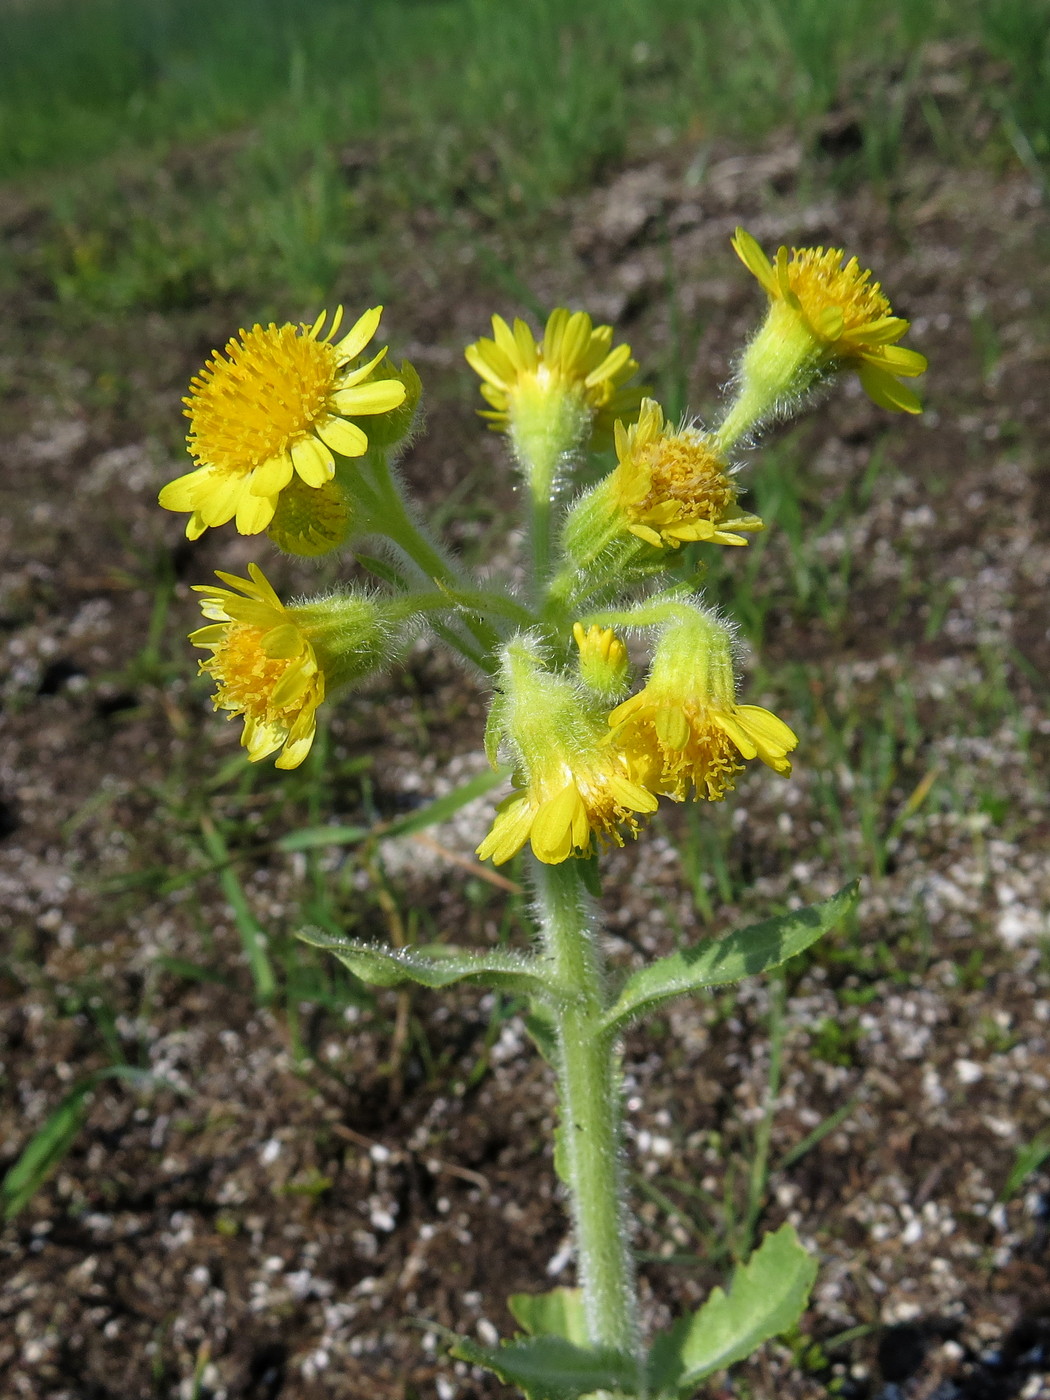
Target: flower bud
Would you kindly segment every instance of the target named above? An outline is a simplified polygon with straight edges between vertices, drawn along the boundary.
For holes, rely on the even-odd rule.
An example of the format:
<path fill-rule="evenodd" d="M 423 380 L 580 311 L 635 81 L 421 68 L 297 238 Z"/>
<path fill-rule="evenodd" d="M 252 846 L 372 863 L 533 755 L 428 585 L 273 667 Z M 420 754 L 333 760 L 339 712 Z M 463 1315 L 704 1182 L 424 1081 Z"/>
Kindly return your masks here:
<path fill-rule="evenodd" d="M 347 491 L 340 480 L 334 479 L 318 487 L 308 487 L 295 477 L 280 494 L 273 517 L 265 532 L 277 548 L 289 554 L 304 557 L 316 557 L 331 552 L 346 543 L 351 531 L 353 512 Z"/>
<path fill-rule="evenodd" d="M 629 681 L 630 665 L 626 646 L 612 629 L 595 624 L 585 631 L 581 623 L 577 622 L 573 624 L 573 635 L 578 647 L 578 672 L 583 683 L 607 704 L 623 695 Z"/>
<path fill-rule="evenodd" d="M 362 421 L 359 426 L 367 432 L 370 445 L 382 448 L 396 447 L 411 435 L 422 396 L 422 383 L 414 366 L 407 359 L 402 361 L 400 368 L 396 368 L 389 360 L 385 360 L 373 370 L 372 382 L 393 381 L 401 384 L 405 392 L 400 405 Z"/>

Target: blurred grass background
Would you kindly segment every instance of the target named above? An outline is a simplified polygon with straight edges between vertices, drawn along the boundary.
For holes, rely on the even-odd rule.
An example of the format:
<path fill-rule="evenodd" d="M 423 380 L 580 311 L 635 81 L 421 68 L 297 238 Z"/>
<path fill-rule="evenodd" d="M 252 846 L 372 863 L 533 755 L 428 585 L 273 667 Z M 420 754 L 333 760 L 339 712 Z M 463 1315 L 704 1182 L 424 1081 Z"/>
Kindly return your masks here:
<path fill-rule="evenodd" d="M 509 6 L 490 0 L 107 0 L 5 0 L 0 58 L 0 177 L 45 188 L 60 231 L 31 265 L 70 305 L 98 312 L 139 306 L 166 309 L 251 289 L 255 301 L 324 296 L 339 273 L 348 243 L 379 243 L 385 219 L 411 206 L 449 215 L 464 205 L 495 225 L 533 226 L 559 198 L 654 145 L 724 136 L 752 140 L 780 126 L 812 143 L 832 106 L 855 103 L 860 139 L 839 180 L 885 182 L 899 158 L 904 123 L 916 114 L 947 157 L 956 157 L 960 137 L 944 119 L 934 95 L 914 91 L 921 45 L 949 39 L 980 47 L 1003 63 L 1001 82 L 989 96 L 999 119 L 988 145 L 1010 148 L 1034 168 L 1050 153 L 1050 5 L 1041 0 L 715 0 L 535 0 Z"/>

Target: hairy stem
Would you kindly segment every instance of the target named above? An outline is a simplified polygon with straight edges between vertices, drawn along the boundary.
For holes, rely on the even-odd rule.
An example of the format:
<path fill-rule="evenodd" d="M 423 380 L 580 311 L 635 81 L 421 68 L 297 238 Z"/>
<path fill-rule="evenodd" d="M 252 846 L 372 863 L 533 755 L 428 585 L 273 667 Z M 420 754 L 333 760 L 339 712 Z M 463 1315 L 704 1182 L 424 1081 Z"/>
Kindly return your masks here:
<path fill-rule="evenodd" d="M 560 1155 L 569 1195 L 586 1320 L 592 1344 L 638 1354 L 639 1326 L 632 1251 L 629 1244 L 622 1153 L 622 1109 L 620 1064 L 611 1037 L 599 1029 L 606 1002 L 602 963 L 590 900 L 582 884 L 577 862 L 571 859 L 557 866 L 531 861 L 532 880 L 543 939 L 560 983 L 573 988 L 577 995 L 557 1009 L 558 1084 L 561 1110 Z"/>
<path fill-rule="evenodd" d="M 440 584 L 447 584 L 455 588 L 460 582 L 459 573 L 444 551 L 431 541 L 413 519 L 390 469 L 386 456 L 381 452 L 372 452 L 369 457 L 375 491 L 375 511 L 382 530 L 420 570 L 424 576 Z M 500 635 L 484 617 L 465 614 L 458 619 L 486 653 L 492 653 L 498 645 Z M 492 670 L 487 664 L 483 669 Z"/>

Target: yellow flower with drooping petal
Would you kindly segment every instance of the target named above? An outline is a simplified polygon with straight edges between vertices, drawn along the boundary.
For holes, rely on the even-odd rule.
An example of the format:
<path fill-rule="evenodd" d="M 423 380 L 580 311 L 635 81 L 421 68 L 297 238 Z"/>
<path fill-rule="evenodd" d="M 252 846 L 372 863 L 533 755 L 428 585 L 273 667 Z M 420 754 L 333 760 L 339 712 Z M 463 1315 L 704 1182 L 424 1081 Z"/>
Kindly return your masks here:
<path fill-rule="evenodd" d="M 275 766 L 290 770 L 305 761 L 316 731 L 316 710 L 325 698 L 325 677 L 314 648 L 296 622 L 294 611 L 285 607 L 257 565 L 249 563 L 250 580 L 219 571 L 217 576 L 231 587 L 200 585 L 195 589 L 203 595 L 200 608 L 211 624 L 190 634 L 192 644 L 212 650 L 212 656 L 200 662 L 200 673 L 211 676 L 218 685 L 213 699 L 214 707 L 245 718 L 241 743 L 254 763 L 281 749 Z"/>
<path fill-rule="evenodd" d="M 253 763 L 281 749 L 275 765 L 285 770 L 299 766 L 307 755 L 314 739 L 317 709 L 329 692 L 390 662 L 402 642 L 397 629 L 405 611 L 394 604 L 385 605 L 360 590 L 347 589 L 292 605 L 283 604 L 259 567 L 252 562 L 247 579 L 217 570 L 217 577 L 230 587 L 196 586 L 203 614 L 212 623 L 190 634 L 191 643 L 212 651 L 212 656 L 200 662 L 200 671 L 216 681 L 214 707 L 244 717 L 243 745 Z"/>
<path fill-rule="evenodd" d="M 610 715 L 613 745 L 633 760 L 640 780 L 650 789 L 681 802 L 693 787 L 695 799 L 720 800 L 734 787 L 736 775 L 744 769 L 743 760 L 758 758 L 782 776 L 790 776 L 791 764 L 786 756 L 799 742 L 792 730 L 770 711 L 757 706 L 713 703 L 709 698 L 685 698 L 660 687 L 649 685 L 619 706 Z"/>
<path fill-rule="evenodd" d="M 667 428 L 660 404 L 644 398 L 637 423 L 626 428 L 620 421 L 615 424 L 615 445 L 619 464 L 608 480 L 608 492 L 631 534 L 657 547 L 668 545 L 674 548 L 687 541 L 711 542 L 726 545 L 746 545 L 744 534 L 762 530 L 765 525 L 757 516 L 738 510 L 736 486 L 726 462 L 707 435 L 694 427 Z"/>
<path fill-rule="evenodd" d="M 801 329 L 810 339 L 816 355 L 829 369 L 855 363 L 864 391 L 880 407 L 912 413 L 921 412 L 920 401 L 899 379 L 920 376 L 928 366 L 925 356 L 895 344 L 909 328 L 909 321 L 892 314 L 891 304 L 869 270 L 862 270 L 856 257 L 846 258 L 841 249 L 779 247 L 772 264 L 754 238 L 740 227 L 732 240 L 734 249 L 770 297 L 769 332 L 760 349 L 772 362 L 777 356 L 777 341 L 790 343 Z M 763 334 L 761 330 L 747 353 L 751 358 Z"/>
<path fill-rule="evenodd" d="M 660 636 L 646 686 L 614 709 L 609 717 L 609 745 L 626 757 L 643 787 L 682 802 L 692 788 L 696 799 L 721 800 L 732 787 L 746 760 L 757 758 L 782 776 L 790 776 L 791 764 L 787 756 L 797 745 L 797 737 L 783 721 L 763 707 L 736 704 L 731 629 L 701 608 L 682 605 Z"/>
<path fill-rule="evenodd" d="M 530 841 L 535 858 L 549 865 L 592 854 L 594 837 L 602 844 L 624 845 L 624 832 L 637 836 L 640 817 L 657 810 L 657 798 L 638 782 L 631 759 L 608 746 L 604 706 L 574 678 L 548 669 L 536 639 L 527 635 L 517 637 L 505 647 L 487 738 L 491 758 L 494 744 L 501 740 L 515 764 L 517 791 L 501 804 L 491 829 L 476 853 L 501 865 Z"/>
<path fill-rule="evenodd" d="M 371 376 L 386 352 L 385 347 L 364 364 L 353 365 L 378 329 L 382 308 L 375 307 L 363 314 L 340 340 L 335 340 L 343 315 L 339 307 L 323 335 L 325 312 L 311 325 L 255 326 L 227 343 L 224 354 L 216 352 L 191 382 L 191 393 L 184 399 L 191 429 L 186 441 L 197 468 L 169 483 L 160 493 L 160 504 L 167 509 L 192 513 L 185 532 L 190 539 L 233 519 L 240 534 L 258 534 L 271 523 L 280 493 L 296 476 L 309 487 L 321 487 L 335 476 L 336 456 L 359 457 L 368 449 L 368 436 L 352 418 L 385 413 L 398 407 L 406 397 L 405 385 L 397 378 L 377 379 Z"/>
<path fill-rule="evenodd" d="M 609 325 L 594 326 L 589 315 L 557 307 L 549 317 L 542 337 L 538 342 L 528 324 L 517 318 L 512 327 L 499 315 L 492 316 L 493 338 L 483 337 L 466 349 L 466 360 L 482 380 L 481 393 L 491 407 L 480 411 L 495 431 L 511 431 L 517 412 L 535 412 L 537 403 L 566 393 L 577 402 L 589 419 L 592 437 L 606 439 L 616 418 L 634 417 L 641 397 L 641 389 L 628 383 L 639 367 L 626 344 L 612 347 L 613 329 Z"/>
<path fill-rule="evenodd" d="M 597 743 L 587 753 L 562 754 L 560 759 L 532 773 L 523 791 L 516 793 L 502 803 L 489 833 L 476 851 L 480 859 L 491 858 L 498 866 L 511 858 L 529 841 L 536 858 L 547 864 L 558 864 L 573 856 L 590 856 L 593 836 L 602 844 L 624 845 L 624 829 L 633 837 L 638 833 L 640 817 L 657 810 L 657 798 L 632 777 L 632 767 L 627 757 Z"/>

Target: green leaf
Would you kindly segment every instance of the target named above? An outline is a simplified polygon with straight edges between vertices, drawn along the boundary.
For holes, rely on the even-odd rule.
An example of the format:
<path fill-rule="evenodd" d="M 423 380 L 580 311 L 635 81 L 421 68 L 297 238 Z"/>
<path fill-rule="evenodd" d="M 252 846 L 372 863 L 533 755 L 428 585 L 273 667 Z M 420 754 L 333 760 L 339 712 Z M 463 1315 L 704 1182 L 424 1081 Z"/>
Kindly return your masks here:
<path fill-rule="evenodd" d="M 129 1066 L 115 1065 L 98 1070 L 87 1076 L 66 1094 L 41 1127 L 30 1139 L 0 1184 L 0 1212 L 6 1222 L 14 1218 L 28 1203 L 68 1153 L 82 1128 L 87 1111 L 87 1096 L 96 1085 L 106 1079 L 121 1078 L 146 1086 L 160 1085 L 181 1092 L 161 1077 Z"/>
<path fill-rule="evenodd" d="M 787 1224 L 766 1237 L 748 1263 L 735 1270 L 728 1294 L 716 1286 L 703 1306 L 656 1339 L 649 1356 L 648 1375 L 650 1392 L 661 1397 L 684 1396 L 709 1375 L 751 1355 L 761 1343 L 792 1328 L 805 1310 L 817 1271 L 817 1261 L 802 1246 L 792 1225 Z"/>
<path fill-rule="evenodd" d="M 330 846 L 357 844 L 371 838 L 384 839 L 411 834 L 448 819 L 469 802 L 485 794 L 507 779 L 509 769 L 502 768 L 496 771 L 485 770 L 451 792 L 415 811 L 395 820 L 370 826 L 323 826 L 304 828 L 288 833 L 275 843 L 284 852 L 298 851 Z"/>
<path fill-rule="evenodd" d="M 558 1336 L 577 1346 L 587 1348 L 588 1336 L 581 1288 L 557 1288 L 541 1295 L 519 1294 L 511 1295 L 508 1299 L 509 1310 L 520 1326 L 531 1336 Z"/>
<path fill-rule="evenodd" d="M 220 885 L 233 914 L 244 952 L 252 974 L 257 1002 L 264 1004 L 272 1000 L 277 988 L 276 977 L 267 950 L 266 935 L 252 911 L 243 887 L 232 867 L 230 853 L 223 836 L 217 825 L 209 817 L 202 817 L 201 828 L 207 852 L 216 863 Z"/>
<path fill-rule="evenodd" d="M 632 1358 L 610 1350 L 594 1350 L 578 1346 L 558 1336 L 542 1336 L 505 1344 L 498 1349 L 483 1348 L 467 1339 L 460 1339 L 450 1352 L 453 1357 L 493 1372 L 505 1383 L 519 1386 L 527 1400 L 577 1400 L 596 1391 L 607 1391 L 634 1396 L 639 1392 L 637 1368 Z"/>
<path fill-rule="evenodd" d="M 557 1032 L 555 1019 L 548 1008 L 541 1003 L 533 1003 L 523 1018 L 525 1027 L 537 1048 L 546 1061 L 554 1068 L 557 1064 Z"/>
<path fill-rule="evenodd" d="M 577 1347 L 587 1347 L 587 1319 L 584 1315 L 584 1291 L 580 1288 L 551 1288 L 549 1294 L 512 1294 L 507 1300 L 507 1305 L 519 1327 L 523 1327 L 530 1337 L 562 1337 Z"/>
<path fill-rule="evenodd" d="M 306 928 L 297 933 L 300 940 L 331 952 L 352 972 L 364 982 L 387 987 L 410 981 L 432 988 L 440 988 L 459 981 L 468 981 L 548 1001 L 555 992 L 544 973 L 533 970 L 540 965 L 537 960 L 517 954 L 497 951 L 476 953 L 442 945 L 396 949 L 332 935 L 316 928 Z"/>
<path fill-rule="evenodd" d="M 712 986 L 728 984 L 776 967 L 817 940 L 853 908 L 858 898 L 858 882 L 853 882 L 828 900 L 736 931 L 719 940 L 711 940 L 685 948 L 638 971 L 627 980 L 615 1005 L 607 1012 L 603 1022 L 604 1029 L 616 1031 L 641 1016 L 652 1013 L 670 999 Z"/>

